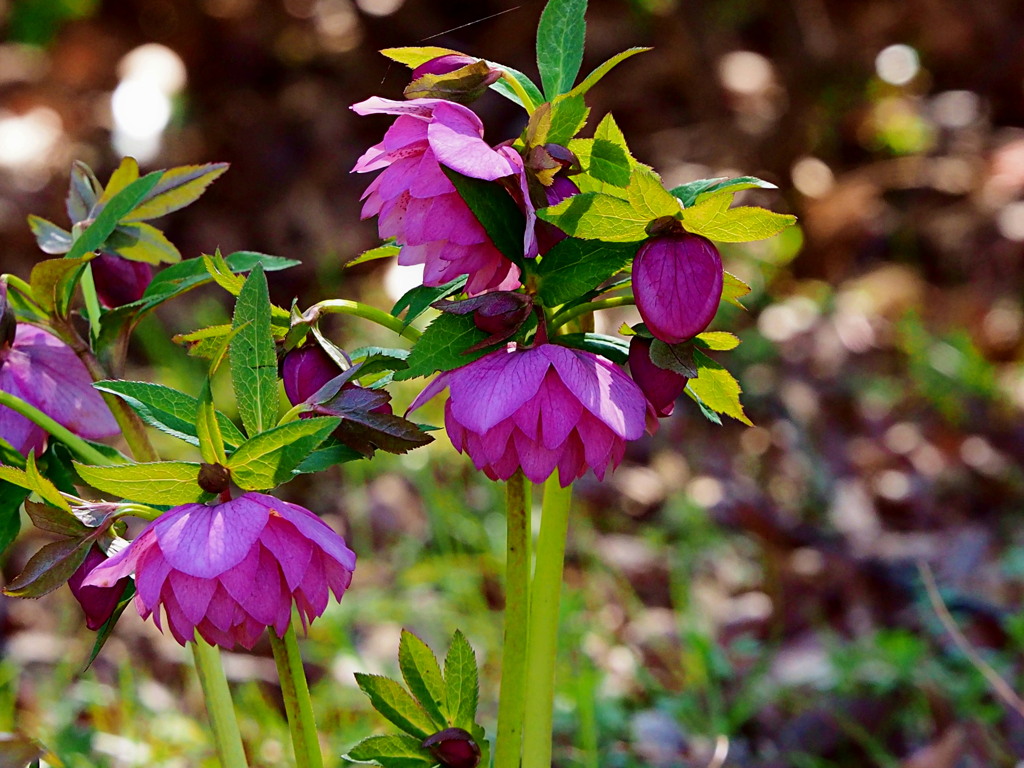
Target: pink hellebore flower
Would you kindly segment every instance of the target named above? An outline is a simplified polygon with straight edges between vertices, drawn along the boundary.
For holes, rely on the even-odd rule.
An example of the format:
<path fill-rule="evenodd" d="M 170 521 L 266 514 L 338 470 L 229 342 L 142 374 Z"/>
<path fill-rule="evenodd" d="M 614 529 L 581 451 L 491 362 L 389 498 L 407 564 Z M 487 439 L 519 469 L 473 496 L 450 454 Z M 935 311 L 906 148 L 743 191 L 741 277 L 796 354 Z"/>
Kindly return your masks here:
<path fill-rule="evenodd" d="M 86 622 L 88 629 L 95 631 L 100 629 L 113 614 L 128 583 L 127 576 L 118 580 L 109 587 L 83 586 L 82 582 L 95 568 L 106 561 L 107 557 L 96 545 L 89 550 L 83 563 L 69 579 L 68 584 L 74 596 L 81 606 L 86 616 Z"/>
<path fill-rule="evenodd" d="M 229 649 L 239 644 L 250 650 L 269 626 L 282 636 L 290 624 L 293 601 L 297 606 L 304 624 L 323 614 L 329 600 L 329 588 L 339 600 L 351 582 L 356 557 L 341 537 L 308 509 L 253 491 L 215 506 L 188 504 L 171 509 L 151 524 L 125 549 L 94 569 L 82 584 L 105 587 L 135 571 L 137 608 L 144 619 L 152 614 L 159 628 L 162 605 L 172 636 L 183 645 L 194 638 L 196 631 L 208 642 Z"/>
<path fill-rule="evenodd" d="M 397 101 L 374 97 L 351 107 L 360 115 L 381 113 L 399 116 L 380 143 L 365 151 L 352 170 L 360 173 L 384 170 L 365 190 L 362 217 L 378 216 L 378 228 L 381 238 L 394 238 L 402 247 L 398 262 L 403 265 L 424 264 L 424 285 L 440 286 L 464 274 L 469 275 L 467 292 L 474 294 L 490 290 L 510 290 L 519 286 L 519 270 L 493 245 L 483 228 L 441 169 L 442 165 L 466 176 L 491 181 L 514 174 L 515 170 L 505 156 L 485 144 L 481 120 L 467 107 L 440 99 L 415 99 Z"/>
<path fill-rule="evenodd" d="M 409 410 L 415 409 L 446 386 L 451 393 L 445 407 L 445 427 L 456 450 L 467 453 L 476 467 L 492 479 L 508 479 L 520 468 L 531 481 L 542 482 L 558 468 L 560 485 L 567 486 L 591 468 L 600 480 L 609 466 L 617 466 L 623 457 L 626 441 L 639 438 L 644 433 L 646 403 L 643 393 L 623 371 L 611 362 L 594 354 L 553 344 L 543 344 L 524 350 L 510 345 L 465 366 L 439 375 L 419 396 Z"/>
<path fill-rule="evenodd" d="M 682 233 L 651 238 L 639 250 L 633 262 L 633 291 L 637 307 L 649 331 L 657 338 L 670 344 L 680 343 L 697 335 L 711 323 L 717 311 L 722 295 L 724 273 L 721 257 L 716 247 L 708 239 L 689 233 Z"/>
<path fill-rule="evenodd" d="M 86 439 L 101 439 L 118 434 L 119 428 L 99 392 L 92 387 L 92 380 L 83 364 L 69 347 L 47 330 L 25 323 L 18 323 L 12 344 L 7 346 L 0 343 L 0 389 L 16 396 L 37 408 L 74 433 Z M 46 442 L 47 432 L 24 417 L 0 405 L 0 437 L 26 456 L 32 449 L 41 454 Z"/>

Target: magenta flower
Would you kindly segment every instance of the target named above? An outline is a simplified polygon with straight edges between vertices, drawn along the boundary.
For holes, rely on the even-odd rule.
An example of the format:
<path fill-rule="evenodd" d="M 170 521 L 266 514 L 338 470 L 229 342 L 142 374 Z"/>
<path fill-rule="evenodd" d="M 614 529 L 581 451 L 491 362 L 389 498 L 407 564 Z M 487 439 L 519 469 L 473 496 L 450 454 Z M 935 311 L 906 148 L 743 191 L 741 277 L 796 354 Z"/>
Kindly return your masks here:
<path fill-rule="evenodd" d="M 649 331 L 657 338 L 670 344 L 679 343 L 695 336 L 706 328 L 714 317 L 720 302 L 723 288 L 723 269 L 721 257 L 716 247 L 708 240 L 698 235 L 683 233 L 652 238 L 639 249 L 633 264 L 633 292 L 637 307 Z"/>
<path fill-rule="evenodd" d="M 525 350 L 510 345 L 463 367 L 441 374 L 421 393 L 409 410 L 415 409 L 446 386 L 451 394 L 445 406 L 445 428 L 456 450 L 467 453 L 476 467 L 493 480 L 510 478 L 519 468 L 533 482 L 542 482 L 557 469 L 563 488 L 592 468 L 600 480 L 609 466 L 617 466 L 623 457 L 626 441 L 639 438 L 644 433 L 646 403 L 642 392 L 630 378 L 612 362 L 591 353 L 552 344 L 543 344 Z"/>
<path fill-rule="evenodd" d="M 359 172 L 384 171 L 365 190 L 362 217 L 378 216 L 378 230 L 381 238 L 394 238 L 402 247 L 398 262 L 405 265 L 424 264 L 424 285 L 440 286 L 462 275 L 468 275 L 467 292 L 474 294 L 496 289 L 509 290 L 519 286 L 519 269 L 494 246 L 483 228 L 442 171 L 442 165 L 469 177 L 492 181 L 515 173 L 507 158 L 483 142 L 483 125 L 473 111 L 461 105 L 438 99 L 391 100 L 374 97 L 351 107 L 360 115 L 381 113 L 399 116 L 380 142 L 361 156 L 353 170 Z"/>
<path fill-rule="evenodd" d="M 82 582 L 96 567 L 107 560 L 106 555 L 95 545 L 89 550 L 83 563 L 69 579 L 68 584 L 74 596 L 81 606 L 86 616 L 87 627 L 94 631 L 99 630 L 113 614 L 128 583 L 127 575 L 108 587 L 83 586 Z"/>
<path fill-rule="evenodd" d="M 82 583 L 87 586 L 108 587 L 134 571 L 136 580 L 136 606 L 144 619 L 152 614 L 159 628 L 161 605 L 172 635 L 182 645 L 194 638 L 196 631 L 210 643 L 229 649 L 238 644 L 251 650 L 266 628 L 272 627 L 281 637 L 290 625 L 292 604 L 296 604 L 304 624 L 323 614 L 329 600 L 329 589 L 339 600 L 351 582 L 356 557 L 341 537 L 308 509 L 253 491 L 215 506 L 188 504 L 171 509 L 149 525 L 131 545 L 93 570 Z"/>
<path fill-rule="evenodd" d="M 24 323 L 18 323 L 12 345 L 0 344 L 0 389 L 16 396 L 37 408 L 79 436 L 89 439 L 101 439 L 118 434 L 119 428 L 101 396 L 92 386 L 92 380 L 84 365 L 67 345 L 44 329 Z M 0 436 L 25 456 L 32 450 L 40 454 L 45 446 L 47 433 L 26 418 L 0 405 Z"/>
<path fill-rule="evenodd" d="M 658 417 L 667 417 L 674 411 L 675 402 L 685 389 L 689 378 L 680 374 L 656 366 L 650 356 L 652 340 L 635 335 L 630 341 L 628 362 L 631 375 L 642 391 Z"/>

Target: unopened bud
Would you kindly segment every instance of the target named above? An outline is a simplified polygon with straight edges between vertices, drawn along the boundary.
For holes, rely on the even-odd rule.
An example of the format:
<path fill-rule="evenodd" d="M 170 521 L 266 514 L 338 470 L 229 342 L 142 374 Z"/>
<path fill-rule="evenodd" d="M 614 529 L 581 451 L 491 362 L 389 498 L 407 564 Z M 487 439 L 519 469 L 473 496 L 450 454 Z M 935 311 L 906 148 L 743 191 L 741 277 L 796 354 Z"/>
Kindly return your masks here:
<path fill-rule="evenodd" d="M 428 61 L 413 70 L 412 81 L 404 91 L 405 98 L 439 98 L 462 104 L 470 103 L 480 97 L 488 87 L 500 78 L 501 70 L 492 67 L 485 61 L 459 54 L 449 54 Z"/>
<path fill-rule="evenodd" d="M 108 587 L 82 586 L 83 580 L 100 564 L 106 561 L 106 557 L 100 549 L 94 545 L 90 549 L 84 561 L 69 579 L 68 584 L 74 596 L 81 606 L 86 616 L 87 627 L 94 631 L 99 630 L 113 614 L 129 581 L 127 576 Z"/>
<path fill-rule="evenodd" d="M 222 465 L 218 464 L 201 463 L 197 482 L 201 489 L 209 493 L 220 494 L 227 490 L 230 486 L 230 470 Z"/>
<path fill-rule="evenodd" d="M 113 254 L 102 253 L 90 262 L 97 294 L 102 304 L 109 308 L 125 305 L 141 299 L 153 278 L 153 267 L 147 263 L 129 260 Z"/>
<path fill-rule="evenodd" d="M 481 750 L 471 735 L 462 728 L 450 728 L 434 734 L 423 741 L 421 746 L 429 750 L 434 758 L 438 760 L 443 768 L 475 768 L 479 765 L 481 758 Z"/>

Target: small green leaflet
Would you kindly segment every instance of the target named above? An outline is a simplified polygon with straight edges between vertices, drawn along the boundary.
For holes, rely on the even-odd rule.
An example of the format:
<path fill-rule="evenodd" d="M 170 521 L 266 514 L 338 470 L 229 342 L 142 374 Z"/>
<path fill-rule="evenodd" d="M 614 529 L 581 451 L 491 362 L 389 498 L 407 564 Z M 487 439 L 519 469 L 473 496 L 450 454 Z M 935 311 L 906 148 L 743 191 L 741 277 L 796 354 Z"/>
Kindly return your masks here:
<path fill-rule="evenodd" d="M 720 191 L 727 190 L 733 193 L 752 188 L 777 189 L 776 185 L 758 178 L 749 176 L 730 178 L 724 177 L 696 180 L 671 189 L 672 194 L 679 199 L 685 207 L 690 207 L 702 196 Z"/>
<path fill-rule="evenodd" d="M 585 126 L 590 111 L 584 102 L 582 96 L 562 96 L 555 99 L 552 103 L 551 121 L 546 142 L 565 145 Z"/>
<path fill-rule="evenodd" d="M 228 169 L 228 163 L 213 163 L 201 165 L 192 165 L 175 167 L 164 171 L 160 180 L 143 198 L 141 202 L 123 220 L 127 222 L 136 222 L 156 218 L 186 207 L 200 197 L 209 185 Z"/>
<path fill-rule="evenodd" d="M 750 293 L 751 288 L 744 281 L 732 274 L 726 271 L 724 273 L 722 301 L 726 301 L 736 306 L 741 309 L 745 309 L 738 299 Z"/>
<path fill-rule="evenodd" d="M 733 192 L 727 189 L 701 198 L 696 204 L 683 210 L 682 221 L 684 228 L 688 231 L 718 242 L 747 242 L 769 238 L 796 222 L 796 216 L 780 214 L 762 208 L 752 207 L 729 208 L 732 198 Z"/>
<path fill-rule="evenodd" d="M 579 84 L 572 89 L 568 94 L 574 96 L 583 95 L 595 85 L 609 72 L 616 66 L 623 61 L 639 53 L 651 50 L 649 47 L 633 47 L 619 53 L 609 59 L 600 65 L 594 70 Z"/>
<path fill-rule="evenodd" d="M 740 343 L 740 339 L 731 333 L 722 331 L 700 333 L 696 338 L 696 343 L 700 346 L 707 349 L 718 351 L 728 351 L 736 348 Z"/>
<path fill-rule="evenodd" d="M 353 259 L 345 263 L 343 267 L 347 268 L 375 260 L 393 257 L 398 255 L 401 250 L 400 246 L 392 244 L 384 244 L 363 252 Z"/>
<path fill-rule="evenodd" d="M 409 689 L 426 712 L 432 717 L 438 731 L 448 727 L 449 721 L 447 706 L 446 690 L 440 667 L 434 654 L 424 642 L 410 632 L 403 630 L 399 647 L 399 663 L 403 678 Z"/>
<path fill-rule="evenodd" d="M 31 214 L 27 218 L 31 230 L 36 239 L 39 248 L 45 253 L 53 255 L 63 254 L 70 250 L 72 243 L 72 234 L 55 224 L 41 217 Z"/>
<path fill-rule="evenodd" d="M 421 740 L 436 732 L 435 724 L 428 714 L 398 682 L 382 676 L 360 673 L 355 673 L 357 685 L 370 699 L 372 705 L 376 710 L 393 724 L 405 732 Z"/>
<path fill-rule="evenodd" d="M 695 348 L 693 355 L 699 373 L 698 377 L 688 382 L 688 388 L 712 411 L 730 416 L 749 426 L 754 426 L 746 415 L 740 402 L 741 388 L 735 378 L 723 367 Z"/>
<path fill-rule="evenodd" d="M 78 278 L 88 261 L 86 258 L 58 258 L 37 262 L 33 267 L 30 274 L 30 281 L 33 297 L 42 308 L 48 311 L 58 310 L 61 315 L 66 304 L 65 297 L 71 293 Z"/>
<path fill-rule="evenodd" d="M 539 281 L 538 294 L 545 306 L 554 307 L 567 302 L 596 287 L 626 267 L 634 257 L 638 247 L 639 242 L 609 243 L 598 240 L 582 240 L 569 237 L 558 242 L 541 258 L 537 270 Z"/>
<path fill-rule="evenodd" d="M 524 104 L 516 91 L 502 77 L 490 86 L 491 89 L 530 112 L 545 100 L 540 90 L 527 75 L 509 66 L 489 61 L 488 64 L 494 68 L 502 70 L 516 80 L 531 101 L 531 104 Z"/>
<path fill-rule="evenodd" d="M 240 416 L 250 438 L 270 428 L 276 423 L 279 410 L 279 398 L 276 355 L 271 326 L 271 307 L 267 282 L 261 265 L 256 265 L 253 269 L 237 299 L 232 326 L 237 332 L 230 344 L 229 355 L 232 382 Z"/>
<path fill-rule="evenodd" d="M 195 417 L 196 431 L 199 447 L 203 462 L 210 464 L 219 464 L 223 466 L 227 465 L 227 458 L 225 444 L 219 422 L 220 415 L 216 410 L 213 404 L 209 377 L 204 382 L 197 405 Z"/>
<path fill-rule="evenodd" d="M 390 312 L 393 316 L 398 317 L 406 311 L 404 321 L 407 326 L 431 306 L 434 302 L 445 298 L 462 290 L 468 280 L 468 276 L 461 276 L 441 286 L 431 286 L 419 285 L 409 290 L 395 303 Z"/>
<path fill-rule="evenodd" d="M 332 417 L 321 417 L 291 422 L 259 433 L 244 443 L 228 458 L 226 466 L 231 470 L 232 479 L 242 490 L 268 490 L 292 479 L 294 469 L 314 451 L 341 423 L 341 419 Z"/>
<path fill-rule="evenodd" d="M 209 497 L 197 484 L 200 465 L 196 463 L 168 461 L 111 466 L 95 466 L 74 462 L 74 468 L 83 481 L 102 492 L 126 499 L 140 502 L 145 504 L 174 506 L 202 501 Z"/>
<path fill-rule="evenodd" d="M 474 729 L 479 692 L 477 663 L 474 651 L 461 631 L 456 629 L 444 662 L 444 680 L 447 693 L 446 697 L 450 722 L 453 727 L 458 727 L 472 733 Z"/>
<path fill-rule="evenodd" d="M 84 560 L 94 541 L 94 536 L 90 535 L 79 539 L 66 539 L 46 544 L 30 558 L 22 572 L 8 583 L 3 593 L 13 597 L 40 598 L 67 582 Z"/>
<path fill-rule="evenodd" d="M 592 142 L 588 173 L 598 180 L 625 189 L 630 183 L 630 171 L 631 167 L 629 153 L 622 147 L 606 139 L 596 138 Z"/>
<path fill-rule="evenodd" d="M 507 258 L 522 269 L 524 265 L 524 233 L 526 224 L 524 215 L 512 197 L 501 184 L 465 176 L 441 165 L 442 170 L 456 188 L 460 196 L 486 231 L 495 247 Z"/>
<path fill-rule="evenodd" d="M 405 380 L 423 376 L 428 376 L 437 371 L 447 371 L 467 364 L 487 354 L 491 350 L 482 349 L 465 355 L 465 350 L 488 337 L 487 333 L 476 327 L 472 315 L 458 315 L 442 312 L 426 329 L 413 348 L 407 360 L 408 368 L 396 372 L 395 380 Z"/>
<path fill-rule="evenodd" d="M 602 333 L 571 333 L 557 336 L 553 342 L 565 346 L 590 352 L 607 358 L 621 365 L 626 363 L 628 358 L 628 342 L 620 338 L 603 334 Z"/>
<path fill-rule="evenodd" d="M 407 735 L 369 736 L 343 755 L 343 759 L 357 763 L 381 766 L 385 768 L 430 768 L 437 765 L 437 761 L 429 752 L 420 746 L 421 740 Z"/>
<path fill-rule="evenodd" d="M 629 184 L 627 191 L 627 199 L 635 211 L 651 220 L 669 216 L 676 216 L 680 214 L 680 206 L 676 198 L 664 189 L 660 177 L 652 170 L 642 167 L 635 167 L 631 170 Z"/>
<path fill-rule="evenodd" d="M 335 465 L 365 458 L 362 454 L 332 437 L 328 437 L 321 445 L 308 456 L 293 470 L 293 474 L 304 474 L 321 472 Z"/>
<path fill-rule="evenodd" d="M 134 181 L 126 186 L 116 194 L 104 205 L 102 210 L 77 239 L 67 254 L 67 258 L 79 258 L 98 250 L 115 230 L 122 219 L 139 204 L 142 199 L 155 187 L 162 177 L 162 172 L 156 171 Z M 108 191 L 112 188 L 108 185 Z"/>
<path fill-rule="evenodd" d="M 415 68 L 433 59 L 450 54 L 466 55 L 452 49 L 434 46 L 423 46 L 421 47 L 403 47 L 382 49 L 378 52 L 392 60 L 405 65 L 411 69 Z"/>
<path fill-rule="evenodd" d="M 538 28 L 537 43 L 537 61 L 545 96 L 549 101 L 570 90 L 579 72 L 582 62 L 585 38 L 585 13 L 588 0 L 549 0 L 542 12 Z"/>
<path fill-rule="evenodd" d="M 92 211 L 94 218 L 112 198 L 138 179 L 140 174 L 138 164 L 134 157 L 123 157 L 118 167 L 112 172 L 105 189 L 103 189 Z"/>
<path fill-rule="evenodd" d="M 646 237 L 646 227 L 651 219 L 634 210 L 628 201 L 606 194 L 591 192 L 585 192 L 570 197 L 555 205 L 537 211 L 538 217 L 555 225 L 571 236 L 582 239 L 593 239 L 619 243 L 640 241 Z"/>
<path fill-rule="evenodd" d="M 72 165 L 69 184 L 69 191 L 66 200 L 66 208 L 70 219 L 73 224 L 88 218 L 98 200 L 98 196 L 102 193 L 103 187 L 89 166 L 83 162 L 75 160 Z"/>
<path fill-rule="evenodd" d="M 120 224 L 108 238 L 104 248 L 109 251 L 129 260 L 158 265 L 162 263 L 175 263 L 181 261 L 181 254 L 159 229 L 143 222 Z"/>

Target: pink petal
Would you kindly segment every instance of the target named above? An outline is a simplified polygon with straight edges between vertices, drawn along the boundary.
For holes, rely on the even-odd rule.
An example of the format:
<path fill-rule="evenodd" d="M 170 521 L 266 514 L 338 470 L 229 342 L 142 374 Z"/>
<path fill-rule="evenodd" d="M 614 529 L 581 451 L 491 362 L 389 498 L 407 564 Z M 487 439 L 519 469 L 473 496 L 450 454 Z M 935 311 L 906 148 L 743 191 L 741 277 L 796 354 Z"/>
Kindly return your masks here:
<path fill-rule="evenodd" d="M 434 109 L 433 120 L 428 127 L 428 140 L 438 162 L 464 175 L 483 180 L 493 180 L 513 174 L 514 170 L 507 159 L 493 149 L 482 139 L 483 129 L 478 117 L 468 108 L 455 104 L 442 103 Z"/>
<path fill-rule="evenodd" d="M 549 365 L 548 359 L 542 354 L 537 354 L 537 349 L 510 352 L 503 348 L 449 374 L 449 387 L 451 395 L 452 415 L 468 429 L 481 434 L 510 416 L 537 393 Z"/>
<path fill-rule="evenodd" d="M 271 514 L 270 519 L 260 538 L 260 542 L 275 556 L 285 578 L 289 591 L 294 591 L 301 583 L 310 565 L 310 560 L 313 553 L 313 546 L 310 541 L 299 533 L 293 524 L 283 521 L 281 517 Z"/>
<path fill-rule="evenodd" d="M 174 569 L 203 578 L 212 578 L 218 576 L 242 561 L 257 541 L 268 519 L 268 512 L 264 506 L 252 503 L 244 496 L 212 507 L 199 504 L 190 504 L 176 508 L 172 513 L 174 517 L 164 524 L 165 517 L 161 517 L 155 525 L 160 548 Z"/>

